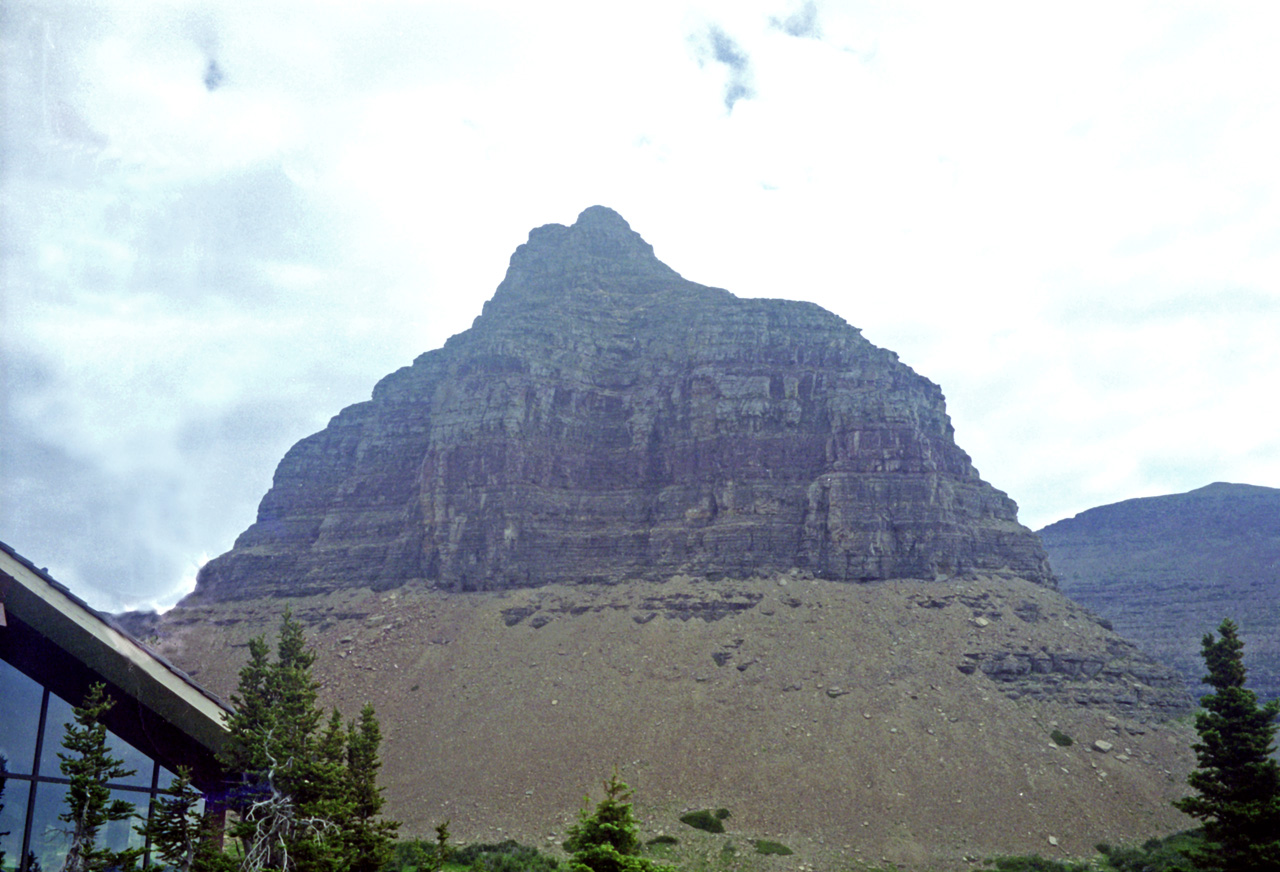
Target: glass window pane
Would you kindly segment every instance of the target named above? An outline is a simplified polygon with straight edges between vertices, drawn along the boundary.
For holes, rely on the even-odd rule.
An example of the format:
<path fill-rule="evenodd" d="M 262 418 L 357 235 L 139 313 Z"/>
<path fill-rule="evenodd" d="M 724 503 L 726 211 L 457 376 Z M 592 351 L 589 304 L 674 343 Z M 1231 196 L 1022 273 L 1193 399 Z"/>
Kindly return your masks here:
<path fill-rule="evenodd" d="M 59 753 L 65 753 L 63 742 L 66 732 L 66 725 L 73 722 L 74 716 L 73 705 L 51 693 L 41 757 L 40 774 L 47 777 L 61 777 Z M 116 783 L 150 788 L 153 766 L 152 759 L 113 733 L 108 732 L 107 737 L 108 748 L 112 756 L 123 761 L 124 768 L 134 770 L 135 775 L 112 781 Z"/>
<path fill-rule="evenodd" d="M 164 791 L 170 789 L 177 777 L 175 773 L 163 767 L 160 767 L 158 776 L 157 787 L 159 791 Z"/>
<path fill-rule="evenodd" d="M 47 777 L 61 777 L 59 753 L 64 751 L 62 744 L 65 733 L 65 724 L 73 721 L 73 711 L 71 705 L 56 695 L 51 693 L 49 697 L 49 702 L 40 761 L 40 774 Z"/>
<path fill-rule="evenodd" d="M 37 790 L 32 829 L 31 848 L 43 872 L 54 872 L 62 868 L 69 842 L 70 825 L 58 818 L 67 811 L 66 800 L 67 786 L 42 782 L 37 784 Z M 121 850 L 127 847 L 143 847 L 143 839 L 133 829 L 134 824 L 139 822 L 135 817 L 126 820 L 109 822 L 103 826 L 98 835 L 98 845 L 113 850 Z M 121 799 L 133 806 L 135 810 L 145 813 L 149 794 L 133 791 L 112 791 L 111 800 Z"/>
<path fill-rule="evenodd" d="M 134 807 L 135 816 L 124 820 L 108 822 L 99 833 L 99 844 L 113 851 L 117 851 L 132 847 L 143 848 L 146 840 L 133 829 L 135 824 L 141 825 L 146 815 L 150 799 L 149 794 L 133 791 L 112 791 L 111 800 L 124 800 Z M 136 815 L 142 815 L 141 819 Z"/>
<path fill-rule="evenodd" d="M 8 779 L 0 793 L 0 855 L 0 868 L 9 872 L 17 867 L 20 856 L 30 782 Z"/>
<path fill-rule="evenodd" d="M 40 870 L 44 872 L 53 872 L 62 868 L 66 855 L 68 839 L 65 823 L 57 818 L 64 810 L 64 799 L 67 789 L 65 785 L 38 783 L 36 792 L 30 844 L 30 849 Z"/>
<path fill-rule="evenodd" d="M 113 780 L 112 783 L 123 784 L 150 788 L 152 782 L 154 762 L 151 758 L 111 732 L 107 733 L 108 748 L 113 757 L 121 760 L 125 769 L 134 770 L 135 774 L 125 778 Z"/>
<path fill-rule="evenodd" d="M 5 661 L 0 661 L 0 700 L 4 701 L 5 716 L 0 719 L 0 754 L 7 762 L 8 771 L 27 774 L 32 772 L 40 706 L 43 688 Z"/>

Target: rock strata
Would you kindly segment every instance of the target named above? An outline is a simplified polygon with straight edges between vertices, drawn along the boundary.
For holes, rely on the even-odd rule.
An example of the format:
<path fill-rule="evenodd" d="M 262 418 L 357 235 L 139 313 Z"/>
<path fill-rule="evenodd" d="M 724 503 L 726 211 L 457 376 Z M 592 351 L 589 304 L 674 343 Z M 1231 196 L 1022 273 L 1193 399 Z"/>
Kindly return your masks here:
<path fill-rule="evenodd" d="M 1205 669 L 1200 654 L 1200 639 L 1229 616 L 1239 623 L 1246 646 L 1244 652 L 1250 687 L 1265 698 L 1280 698 L 1280 489 L 1217 482 L 1187 493 L 1130 500 L 1089 510 L 1039 531 L 1066 594 L 1097 612 L 1154 657 L 1177 668 L 1192 687 L 1206 693 L 1210 690 L 1199 683 Z"/>
<path fill-rule="evenodd" d="M 982 480 L 954 438 L 941 390 L 832 313 L 804 302 L 737 298 L 728 292 L 687 281 L 655 257 L 651 247 L 615 212 L 599 206 L 585 210 L 574 225 L 538 227 L 513 255 L 506 277 L 471 328 L 379 382 L 370 401 L 349 407 L 286 454 L 254 522 L 228 553 L 207 564 L 199 575 L 196 601 L 314 594 L 351 586 L 387 590 L 413 580 L 456 591 L 499 590 L 565 583 L 661 580 L 680 573 L 713 579 L 796 569 L 818 578 L 852 582 L 896 578 L 936 579 L 999 574 L 1056 584 L 1036 535 L 1017 523 L 1015 502 Z"/>

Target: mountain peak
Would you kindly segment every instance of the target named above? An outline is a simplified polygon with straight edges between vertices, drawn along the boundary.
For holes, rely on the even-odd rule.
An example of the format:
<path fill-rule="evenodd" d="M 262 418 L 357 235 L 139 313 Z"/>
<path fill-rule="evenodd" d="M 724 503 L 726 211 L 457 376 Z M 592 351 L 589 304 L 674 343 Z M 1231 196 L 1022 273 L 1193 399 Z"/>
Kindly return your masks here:
<path fill-rule="evenodd" d="M 618 212 L 597 204 L 582 211 L 573 225 L 547 224 L 532 230 L 526 243 L 518 247 L 511 258 L 507 274 L 492 300 L 500 309 L 508 298 L 538 298 L 548 294 L 559 295 L 568 290 L 598 288 L 608 284 L 611 290 L 635 293 L 654 293 L 682 280 L 680 276 L 656 257 L 652 246 L 636 233 Z"/>
<path fill-rule="evenodd" d="M 583 210 L 579 215 L 573 227 L 587 231 L 623 232 L 634 236 L 640 240 L 639 234 L 633 231 L 627 221 L 616 211 L 606 206 L 600 205 L 593 205 Z"/>
<path fill-rule="evenodd" d="M 500 590 L 585 581 L 664 580 L 678 574 L 718 578 L 794 570 L 827 579 L 856 582 L 897 578 L 945 579 L 987 573 L 1014 575 L 1052 587 L 1056 584 L 1039 541 L 1017 522 L 1013 500 L 983 481 L 957 444 L 940 389 L 831 313 L 809 303 L 747 299 L 684 280 L 614 211 L 599 205 L 585 210 L 572 226 L 549 224 L 532 231 L 475 326 L 378 383 L 372 402 L 351 407 L 285 455 L 252 527 L 200 573 L 197 592 L 217 599 L 362 586 L 390 588 L 418 579 L 451 590 Z"/>

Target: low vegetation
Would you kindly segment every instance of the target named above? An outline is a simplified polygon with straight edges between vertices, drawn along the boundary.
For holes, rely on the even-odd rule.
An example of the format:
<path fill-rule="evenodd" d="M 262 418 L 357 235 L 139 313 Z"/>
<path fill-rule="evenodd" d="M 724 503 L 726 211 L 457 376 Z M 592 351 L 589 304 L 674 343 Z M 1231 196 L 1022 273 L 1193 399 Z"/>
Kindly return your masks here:
<path fill-rule="evenodd" d="M 722 833 L 726 830 L 722 821 L 727 819 L 730 815 L 727 809 L 720 809 L 715 811 L 704 809 L 682 815 L 679 820 L 688 826 L 711 833 Z"/>
<path fill-rule="evenodd" d="M 1195 830 L 1176 834 L 1163 839 L 1150 839 L 1139 847 L 1113 847 L 1105 843 L 1096 846 L 1106 866 L 1119 872 L 1183 872 L 1192 868 L 1186 854 L 1200 850 L 1204 845 L 1203 831 Z"/>
<path fill-rule="evenodd" d="M 1114 847 L 1105 843 L 1097 845 L 1098 856 L 1084 860 L 1060 860 L 1034 855 L 1004 856 L 992 859 L 985 865 L 1000 872 L 1195 872 L 1196 868 L 1186 856 L 1203 848 L 1206 843 L 1201 830 L 1178 833 L 1163 839 L 1151 839 L 1139 846 Z"/>
<path fill-rule="evenodd" d="M 764 855 L 790 855 L 794 853 L 790 848 L 785 845 L 775 841 L 767 840 L 757 840 L 755 843 L 755 849 L 756 853 Z"/>

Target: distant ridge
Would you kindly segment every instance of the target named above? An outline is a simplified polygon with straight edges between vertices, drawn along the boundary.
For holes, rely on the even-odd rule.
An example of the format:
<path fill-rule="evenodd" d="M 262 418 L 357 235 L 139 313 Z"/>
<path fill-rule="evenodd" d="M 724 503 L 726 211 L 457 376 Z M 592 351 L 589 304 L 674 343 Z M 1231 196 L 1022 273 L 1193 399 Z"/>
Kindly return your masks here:
<path fill-rule="evenodd" d="M 1243 484 L 1217 482 L 1183 494 L 1134 499 L 1091 509 L 1038 531 L 1065 593 L 1113 622 L 1118 631 L 1139 643 L 1148 653 L 1180 670 L 1192 688 L 1198 687 L 1204 670 L 1199 655 L 1200 638 L 1228 616 L 1242 626 L 1251 687 L 1267 698 L 1280 697 L 1280 489 Z"/>

